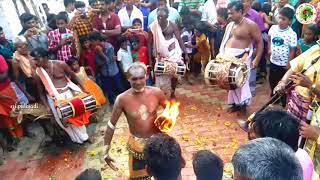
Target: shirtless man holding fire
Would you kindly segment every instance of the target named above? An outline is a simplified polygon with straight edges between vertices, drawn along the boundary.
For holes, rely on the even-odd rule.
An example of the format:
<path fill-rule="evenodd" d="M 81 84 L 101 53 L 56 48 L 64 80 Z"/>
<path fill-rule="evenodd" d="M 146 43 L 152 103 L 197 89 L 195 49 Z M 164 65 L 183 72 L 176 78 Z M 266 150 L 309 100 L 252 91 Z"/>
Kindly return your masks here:
<path fill-rule="evenodd" d="M 118 121 L 120 116 L 124 112 L 128 123 L 131 136 L 129 137 L 127 146 L 129 153 L 129 163 L 130 179 L 148 179 L 150 178 L 145 168 L 145 163 L 143 155 L 143 148 L 148 138 L 161 131 L 155 126 L 154 122 L 157 117 L 157 110 L 159 106 L 165 106 L 165 95 L 159 88 L 146 86 L 146 66 L 142 63 L 136 62 L 132 64 L 128 70 L 128 81 L 130 82 L 131 88 L 118 96 L 114 105 L 113 111 L 109 122 L 107 128 L 105 135 L 106 154 L 104 158 L 107 163 L 113 170 L 118 170 L 113 164 L 114 160 L 109 155 L 110 144 Z"/>

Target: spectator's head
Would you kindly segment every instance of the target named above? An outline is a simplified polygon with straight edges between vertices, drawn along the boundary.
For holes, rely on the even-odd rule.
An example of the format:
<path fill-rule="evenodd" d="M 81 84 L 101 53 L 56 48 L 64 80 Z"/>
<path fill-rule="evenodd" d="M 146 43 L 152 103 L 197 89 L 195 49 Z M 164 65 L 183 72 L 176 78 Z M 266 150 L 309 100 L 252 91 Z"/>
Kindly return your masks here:
<path fill-rule="evenodd" d="M 195 28 L 195 35 L 198 37 L 205 33 L 206 31 L 206 24 L 202 22 L 201 22 L 197 24 Z"/>
<path fill-rule="evenodd" d="M 66 62 L 71 69 L 71 70 L 75 72 L 79 72 L 80 68 L 78 60 L 76 57 L 73 57 L 69 58 Z"/>
<path fill-rule="evenodd" d="M 114 0 L 105 0 L 104 3 L 104 11 L 107 12 L 113 12 L 115 7 L 114 6 Z"/>
<path fill-rule="evenodd" d="M 234 180 L 265 180 L 269 179 L 276 180 L 282 180 L 286 179 L 295 180 L 303 180 L 303 174 L 301 166 L 298 160 L 295 156 L 295 154 L 289 146 L 282 142 L 276 139 L 272 138 L 260 138 L 250 141 L 246 144 L 240 146 L 238 150 L 235 153 L 232 158 L 232 162 L 234 169 Z"/>
<path fill-rule="evenodd" d="M 172 4 L 172 8 L 176 9 L 177 11 L 179 7 L 179 2 L 175 2 Z"/>
<path fill-rule="evenodd" d="M 133 29 L 141 29 L 142 27 L 142 21 L 138 18 L 137 18 L 133 20 L 132 23 Z"/>
<path fill-rule="evenodd" d="M 118 35 L 117 41 L 120 45 L 121 48 L 125 50 L 129 50 L 127 49 L 128 45 L 128 39 L 124 36 L 120 35 L 119 37 Z"/>
<path fill-rule="evenodd" d="M 71 12 L 73 12 L 75 9 L 75 2 L 77 1 L 73 0 L 64 0 L 64 4 L 66 11 Z"/>
<path fill-rule="evenodd" d="M 40 4 L 42 5 L 44 12 L 45 10 L 46 15 L 48 15 L 50 10 L 47 4 L 45 3 Z"/>
<path fill-rule="evenodd" d="M 244 12 L 246 12 L 251 8 L 252 0 L 241 0 L 242 3 L 244 8 Z"/>
<path fill-rule="evenodd" d="M 280 7 L 281 8 L 285 6 L 287 3 L 288 5 L 288 0 L 279 0 L 279 3 L 278 3 Z"/>
<path fill-rule="evenodd" d="M 90 7 L 95 8 L 93 9 L 98 9 L 98 0 L 89 0 L 88 2 Z"/>
<path fill-rule="evenodd" d="M 4 42 L 7 41 L 6 38 L 5 34 L 2 27 L 0 25 L 0 42 Z"/>
<path fill-rule="evenodd" d="M 180 11 L 180 15 L 181 17 L 185 17 L 186 15 L 186 17 L 190 16 L 190 10 L 187 6 L 183 6 Z"/>
<path fill-rule="evenodd" d="M 133 48 L 133 50 L 137 50 L 135 51 L 139 50 L 140 46 L 140 41 L 138 36 L 133 36 L 130 40 L 131 44 Z"/>
<path fill-rule="evenodd" d="M 57 29 L 56 20 L 56 15 L 54 14 L 48 14 L 47 17 L 48 26 L 53 30 Z"/>
<path fill-rule="evenodd" d="M 146 78 L 147 68 L 145 64 L 140 62 L 133 62 L 135 63 L 131 64 L 127 71 L 128 73 L 128 77 L 127 77 L 130 84 L 133 90 L 137 93 L 143 92 L 146 86 Z"/>
<path fill-rule="evenodd" d="M 126 5 L 132 7 L 134 4 L 134 0 L 127 0 Z"/>
<path fill-rule="evenodd" d="M 157 11 L 157 19 L 160 24 L 167 23 L 168 23 L 167 19 L 169 15 L 169 11 L 167 7 L 162 7 L 164 8 L 158 8 Z"/>
<path fill-rule="evenodd" d="M 20 17 L 20 21 L 22 26 L 26 29 L 34 28 L 37 27 L 38 22 L 38 18 L 34 15 L 29 13 L 23 13 Z"/>
<path fill-rule="evenodd" d="M 149 139 L 144 148 L 144 154 L 147 166 L 147 171 L 157 180 L 176 180 L 180 176 L 181 170 L 184 167 L 185 163 L 184 159 L 182 157 L 181 150 L 180 146 L 176 140 L 168 135 L 159 133 L 154 135 Z"/>
<path fill-rule="evenodd" d="M 288 145 L 295 151 L 297 151 L 298 147 L 299 131 L 299 123 L 297 119 L 285 111 L 281 110 L 267 110 L 262 112 L 255 115 L 253 119 L 254 124 L 252 126 L 256 137 L 270 137 L 275 138 L 282 141 Z M 253 139 L 251 138 L 249 137 L 249 139 Z"/>
<path fill-rule="evenodd" d="M 220 24 L 226 24 L 228 17 L 228 9 L 226 8 L 219 8 L 217 11 L 217 22 Z"/>
<path fill-rule="evenodd" d="M 107 38 L 100 33 L 100 32 L 93 31 L 89 33 L 88 38 L 91 44 L 95 47 L 97 46 L 101 46 L 102 44 L 106 39 Z"/>
<path fill-rule="evenodd" d="M 102 180 L 102 177 L 99 171 L 98 170 L 89 168 L 90 169 L 87 169 L 82 172 L 80 172 L 82 173 L 78 175 L 75 180 Z"/>
<path fill-rule="evenodd" d="M 260 2 L 258 1 L 254 1 L 252 4 L 252 9 L 257 10 L 255 11 L 260 12 L 262 10 L 262 6 Z"/>
<path fill-rule="evenodd" d="M 307 29 L 305 29 L 304 34 L 304 41 L 308 43 L 310 43 L 317 40 L 318 38 L 319 33 L 320 35 L 319 31 L 320 33 L 320 28 L 315 24 L 313 25 L 309 25 Z"/>
<path fill-rule="evenodd" d="M 216 155 L 210 151 L 208 150 L 200 150 L 202 151 L 198 151 L 193 157 L 193 163 L 192 161 L 194 171 L 198 180 L 209 180 L 207 179 L 214 180 L 221 180 L 223 175 L 223 161 Z"/>
<path fill-rule="evenodd" d="M 267 16 L 269 16 L 270 11 L 271 13 L 272 8 L 271 4 L 267 2 L 265 2 L 265 4 L 264 2 L 262 6 L 262 10 L 265 14 L 266 13 Z"/>
<path fill-rule="evenodd" d="M 68 20 L 68 16 L 65 16 L 67 15 L 63 12 L 60 12 L 56 17 L 56 25 L 60 32 L 65 32 L 67 26 Z"/>
<path fill-rule="evenodd" d="M 157 8 L 163 8 L 167 7 L 167 0 L 158 0 L 157 4 Z"/>
<path fill-rule="evenodd" d="M 27 42 L 27 38 L 26 40 L 25 36 L 17 36 L 14 40 L 13 42 L 16 49 L 20 54 L 24 55 L 28 55 L 29 51 L 28 45 Z"/>
<path fill-rule="evenodd" d="M 90 42 L 88 37 L 86 36 L 82 36 L 81 38 L 80 36 L 79 42 L 80 40 L 80 44 L 81 44 L 83 49 L 89 49 L 90 47 Z"/>
<path fill-rule="evenodd" d="M 289 7 L 285 7 L 281 9 L 279 13 L 279 22 L 278 22 L 280 29 L 286 29 L 289 25 L 290 27 L 293 18 L 295 14 L 294 10 Z"/>
<path fill-rule="evenodd" d="M 6 79 L 7 79 L 8 75 L 8 65 L 5 59 L 1 54 L 0 57 L 0 81 L 2 81 Z"/>
<path fill-rule="evenodd" d="M 38 67 L 44 67 L 48 62 L 48 55 L 49 55 L 48 51 L 41 47 L 40 47 L 33 49 L 30 55 L 32 56 L 34 61 L 35 61 L 35 65 Z"/>
<path fill-rule="evenodd" d="M 194 30 L 195 28 L 195 24 L 196 26 L 195 20 L 191 19 L 193 18 L 187 17 L 185 18 L 184 18 L 182 22 L 183 26 L 184 27 L 188 29 L 189 30 Z"/>
<path fill-rule="evenodd" d="M 234 1 L 230 3 L 229 3 L 227 8 L 228 10 L 228 16 L 229 14 L 228 19 L 229 17 L 232 21 L 239 22 L 240 22 L 243 17 L 244 9 L 244 7 L 242 3 L 238 1 Z"/>

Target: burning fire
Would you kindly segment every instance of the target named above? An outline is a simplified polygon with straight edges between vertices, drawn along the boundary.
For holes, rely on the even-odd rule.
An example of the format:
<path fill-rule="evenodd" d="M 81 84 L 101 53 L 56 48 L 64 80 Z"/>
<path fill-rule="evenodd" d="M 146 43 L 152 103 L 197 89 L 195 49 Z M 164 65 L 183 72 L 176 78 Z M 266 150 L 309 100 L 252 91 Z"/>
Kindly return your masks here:
<path fill-rule="evenodd" d="M 166 103 L 166 107 L 164 110 L 157 118 L 154 122 L 156 127 L 158 127 L 161 132 L 170 132 L 175 124 L 178 116 L 179 114 L 179 107 L 180 103 L 175 101 L 167 101 Z"/>

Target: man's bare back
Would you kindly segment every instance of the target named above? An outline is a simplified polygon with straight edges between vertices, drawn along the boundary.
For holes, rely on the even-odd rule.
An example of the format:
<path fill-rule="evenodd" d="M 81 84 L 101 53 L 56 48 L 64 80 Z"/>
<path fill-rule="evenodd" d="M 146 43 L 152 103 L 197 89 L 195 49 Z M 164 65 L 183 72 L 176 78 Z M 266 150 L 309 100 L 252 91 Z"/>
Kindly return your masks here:
<path fill-rule="evenodd" d="M 257 29 L 256 24 L 252 21 L 246 18 L 245 18 L 238 24 L 234 24 L 232 29 L 230 37 L 231 36 L 226 45 L 227 48 L 235 48 L 244 49 L 249 47 L 250 45 L 254 40 L 254 36 L 255 32 L 256 34 L 260 32 L 260 31 L 261 30 Z"/>
<path fill-rule="evenodd" d="M 145 87 L 144 92 L 140 94 L 136 94 L 134 90 L 130 89 L 120 95 L 117 99 L 114 108 L 116 109 L 113 111 L 124 112 L 128 122 L 130 131 L 134 136 L 143 138 L 147 138 L 160 131 L 155 127 L 154 122 L 157 116 L 157 110 L 159 106 L 164 105 L 165 97 L 161 90 L 157 88 L 153 87 Z"/>

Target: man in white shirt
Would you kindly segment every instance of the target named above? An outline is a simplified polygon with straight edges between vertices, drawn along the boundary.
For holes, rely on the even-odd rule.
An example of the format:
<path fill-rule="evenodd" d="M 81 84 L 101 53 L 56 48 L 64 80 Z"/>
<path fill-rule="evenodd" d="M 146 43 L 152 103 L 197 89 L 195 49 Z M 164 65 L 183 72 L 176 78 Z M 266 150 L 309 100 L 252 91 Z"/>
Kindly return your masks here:
<path fill-rule="evenodd" d="M 152 11 L 149 15 L 148 20 L 148 28 L 152 22 L 156 20 L 157 16 L 157 10 L 158 8 L 162 8 L 167 7 L 169 11 L 169 13 L 168 20 L 176 24 L 179 22 L 180 17 L 179 12 L 175 9 L 171 7 L 167 6 L 167 1 L 165 0 L 158 0 L 157 4 L 157 8 Z"/>
<path fill-rule="evenodd" d="M 119 16 L 122 28 L 126 29 L 132 26 L 132 23 L 134 19 L 140 19 L 143 25 L 143 13 L 135 6 L 132 4 L 134 3 L 133 0 L 128 0 L 126 6 L 123 8 L 118 12 L 118 16 Z"/>
<path fill-rule="evenodd" d="M 74 17 L 75 13 L 75 0 L 64 0 L 65 11 L 67 12 L 69 21 Z"/>

